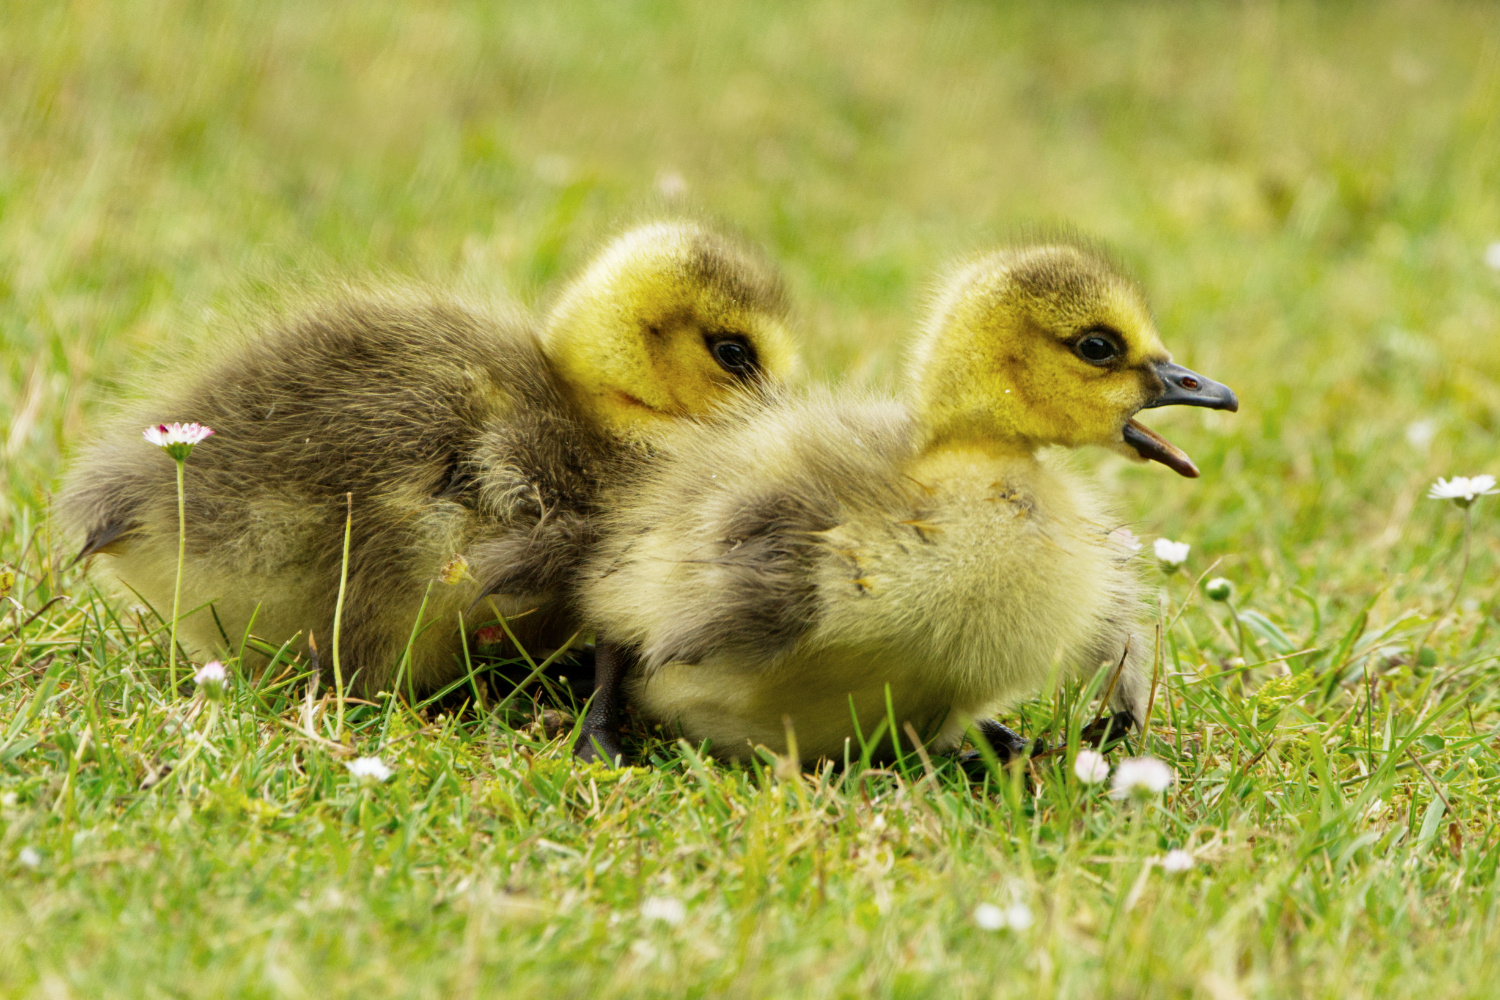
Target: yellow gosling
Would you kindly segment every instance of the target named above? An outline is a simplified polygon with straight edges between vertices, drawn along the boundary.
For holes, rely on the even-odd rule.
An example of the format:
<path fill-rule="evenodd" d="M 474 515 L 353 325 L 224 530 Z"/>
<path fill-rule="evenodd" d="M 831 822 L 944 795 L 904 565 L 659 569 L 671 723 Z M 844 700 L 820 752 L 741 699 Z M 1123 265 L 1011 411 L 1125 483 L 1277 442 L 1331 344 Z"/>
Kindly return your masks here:
<path fill-rule="evenodd" d="M 785 753 L 788 722 L 803 757 L 859 755 L 859 735 L 889 748 L 888 693 L 899 740 L 909 724 L 935 751 L 956 747 L 969 725 L 1059 680 L 1124 660 L 1113 706 L 1141 718 L 1149 682 L 1137 574 L 1106 495 L 1055 446 L 1101 445 L 1196 476 L 1188 456 L 1133 419 L 1144 408 L 1172 404 L 1237 409 L 1231 390 L 1170 362 L 1140 291 L 1093 250 L 1051 244 L 989 253 L 949 278 L 912 350 L 908 391 L 901 401 L 826 391 L 744 405 L 738 425 L 685 426 L 673 437 L 667 455 L 600 519 L 604 534 L 581 590 L 586 619 L 600 632 L 600 656 L 638 710 L 726 759 L 747 759 L 757 743 Z M 592 717 L 583 736 L 611 753 L 618 749 L 609 718 Z M 1003 756 L 1022 748 L 1018 737 L 994 723 L 984 728 Z"/>

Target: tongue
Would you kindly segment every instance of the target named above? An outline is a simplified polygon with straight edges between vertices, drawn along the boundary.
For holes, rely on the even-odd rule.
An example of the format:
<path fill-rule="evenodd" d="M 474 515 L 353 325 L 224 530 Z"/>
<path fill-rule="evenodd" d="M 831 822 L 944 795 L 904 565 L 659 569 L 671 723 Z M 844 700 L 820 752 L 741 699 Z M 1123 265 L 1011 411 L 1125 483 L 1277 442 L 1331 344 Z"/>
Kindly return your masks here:
<path fill-rule="evenodd" d="M 1198 469 L 1186 454 L 1156 433 L 1132 418 L 1126 425 L 1123 431 L 1124 441 L 1133 447 L 1142 458 L 1164 464 L 1184 477 L 1197 478 L 1200 474 Z"/>

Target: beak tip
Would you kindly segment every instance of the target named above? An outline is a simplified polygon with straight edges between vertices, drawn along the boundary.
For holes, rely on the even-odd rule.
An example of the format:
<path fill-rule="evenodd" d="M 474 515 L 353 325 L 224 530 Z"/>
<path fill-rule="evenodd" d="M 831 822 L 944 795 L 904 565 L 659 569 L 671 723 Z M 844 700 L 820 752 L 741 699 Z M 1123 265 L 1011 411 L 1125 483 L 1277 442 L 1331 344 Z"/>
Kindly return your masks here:
<path fill-rule="evenodd" d="M 1169 361 L 1155 364 L 1154 369 L 1163 386 L 1161 393 L 1154 399 L 1144 404 L 1144 409 L 1172 405 L 1185 405 L 1236 412 L 1239 407 L 1238 395 L 1229 387 Z"/>

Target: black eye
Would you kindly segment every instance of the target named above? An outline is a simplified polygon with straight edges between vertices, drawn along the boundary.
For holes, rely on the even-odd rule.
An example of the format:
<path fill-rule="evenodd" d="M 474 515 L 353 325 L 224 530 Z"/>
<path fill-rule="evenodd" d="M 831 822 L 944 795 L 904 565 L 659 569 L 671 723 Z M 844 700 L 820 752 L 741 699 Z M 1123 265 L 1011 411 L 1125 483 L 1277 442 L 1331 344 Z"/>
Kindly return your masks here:
<path fill-rule="evenodd" d="M 726 371 L 739 377 L 749 377 L 757 374 L 757 362 L 752 348 L 742 337 L 731 335 L 720 335 L 707 338 L 707 346 L 715 361 Z"/>
<path fill-rule="evenodd" d="M 1074 348 L 1079 357 L 1091 364 L 1100 365 L 1108 363 L 1117 357 L 1121 352 L 1118 342 L 1112 337 L 1099 333 L 1088 333 L 1076 342 Z"/>

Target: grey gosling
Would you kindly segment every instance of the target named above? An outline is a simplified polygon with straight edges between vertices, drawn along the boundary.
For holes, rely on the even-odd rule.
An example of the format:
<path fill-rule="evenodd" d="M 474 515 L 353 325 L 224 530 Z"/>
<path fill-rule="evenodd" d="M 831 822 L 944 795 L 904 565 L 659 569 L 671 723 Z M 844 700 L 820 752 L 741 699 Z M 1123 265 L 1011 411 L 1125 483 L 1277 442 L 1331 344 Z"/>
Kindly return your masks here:
<path fill-rule="evenodd" d="M 415 691 L 431 691 L 463 674 L 461 629 L 506 614 L 523 644 L 556 649 L 575 632 L 568 594 L 591 540 L 601 489 L 647 459 L 664 429 L 748 388 L 766 388 L 789 376 L 798 365 L 778 276 L 755 252 L 691 223 L 655 223 L 616 238 L 565 290 L 540 327 L 524 316 L 491 317 L 452 301 L 353 295 L 226 346 L 112 425 L 74 464 L 58 499 L 61 517 L 83 540 L 80 557 L 98 555 L 116 589 L 137 594 L 163 613 L 172 605 L 178 538 L 175 475 L 171 459 L 140 441 L 141 426 L 162 421 L 198 421 L 218 432 L 192 454 L 186 469 L 187 552 L 182 607 L 200 609 L 179 623 L 185 648 L 201 658 L 236 646 L 247 633 L 306 652 L 315 639 L 327 672 L 348 508 L 353 510 L 348 580 L 339 639 L 344 672 L 356 694 L 390 690 L 403 670 Z"/>

